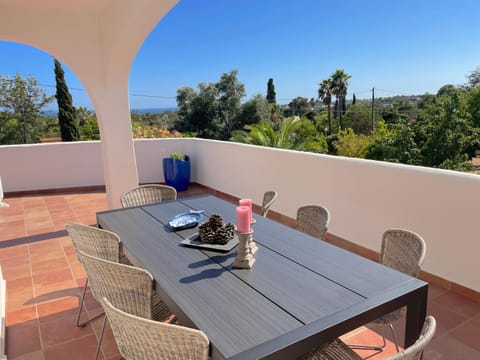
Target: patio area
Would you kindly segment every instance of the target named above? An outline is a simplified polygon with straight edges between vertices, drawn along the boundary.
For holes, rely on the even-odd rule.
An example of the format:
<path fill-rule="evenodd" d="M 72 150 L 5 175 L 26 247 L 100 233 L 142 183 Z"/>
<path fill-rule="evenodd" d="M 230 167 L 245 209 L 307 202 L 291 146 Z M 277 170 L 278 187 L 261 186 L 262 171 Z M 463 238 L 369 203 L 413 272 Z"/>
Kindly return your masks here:
<path fill-rule="evenodd" d="M 108 209 L 104 191 L 78 191 L 74 192 L 7 197 L 10 208 L 0 210 L 0 262 L 7 285 L 7 339 L 6 339 L 8 359 L 66 359 L 84 359 L 93 357 L 101 322 L 97 321 L 84 328 L 75 328 L 75 318 L 85 274 L 77 259 L 71 242 L 64 229 L 64 222 L 71 221 L 95 225 L 95 212 Z M 434 340 L 427 348 L 424 358 L 428 360 L 447 359 L 480 359 L 480 343 L 477 338 L 480 331 L 480 303 L 434 285 L 430 285 L 428 312 L 437 318 L 438 326 Z M 343 336 L 347 343 L 378 343 L 382 340 L 373 330 L 363 327 Z M 102 359 L 120 359 L 112 334 L 108 332 L 102 347 Z M 380 354 L 358 350 L 362 357 L 373 355 L 370 359 L 381 359 L 394 352 L 394 346 L 390 341 L 386 350 Z M 188 191 L 179 193 L 179 197 L 215 191 L 208 188 L 193 184 Z M 89 295 L 87 303 L 87 312 L 89 316 L 97 314 L 100 310 L 99 304 Z M 403 323 L 398 323 L 398 334 L 403 334 Z M 214 192 L 233 202 L 233 197 Z"/>

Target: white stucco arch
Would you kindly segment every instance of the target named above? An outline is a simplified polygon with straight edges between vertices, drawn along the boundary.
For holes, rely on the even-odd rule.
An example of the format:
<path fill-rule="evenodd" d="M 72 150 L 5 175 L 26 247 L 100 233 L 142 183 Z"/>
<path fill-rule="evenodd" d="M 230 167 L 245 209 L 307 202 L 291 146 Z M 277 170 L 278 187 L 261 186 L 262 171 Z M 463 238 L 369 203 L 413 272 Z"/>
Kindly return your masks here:
<path fill-rule="evenodd" d="M 131 66 L 144 40 L 155 26 L 179 0 L 78 0 L 73 2 L 61 0 L 0 0 L 0 39 L 27 44 L 48 52 L 66 64 L 76 75 L 82 83 L 91 99 L 99 122 L 104 173 L 109 208 L 120 207 L 120 195 L 138 184 L 138 177 L 131 129 L 128 93 L 128 80 Z"/>

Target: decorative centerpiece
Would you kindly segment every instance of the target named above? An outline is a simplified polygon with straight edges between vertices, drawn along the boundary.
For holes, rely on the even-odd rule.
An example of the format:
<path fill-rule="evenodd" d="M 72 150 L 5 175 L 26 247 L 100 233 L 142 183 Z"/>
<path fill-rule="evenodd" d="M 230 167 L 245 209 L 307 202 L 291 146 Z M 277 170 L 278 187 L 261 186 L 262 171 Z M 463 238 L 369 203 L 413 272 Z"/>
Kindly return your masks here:
<path fill-rule="evenodd" d="M 229 223 L 224 223 L 223 219 L 220 215 L 216 214 L 212 214 L 209 219 L 209 220 L 203 223 L 199 227 L 199 232 L 198 232 L 200 241 L 205 244 L 217 244 L 224 245 L 228 243 L 234 237 L 235 231 L 234 233 L 235 228 L 233 224 Z"/>

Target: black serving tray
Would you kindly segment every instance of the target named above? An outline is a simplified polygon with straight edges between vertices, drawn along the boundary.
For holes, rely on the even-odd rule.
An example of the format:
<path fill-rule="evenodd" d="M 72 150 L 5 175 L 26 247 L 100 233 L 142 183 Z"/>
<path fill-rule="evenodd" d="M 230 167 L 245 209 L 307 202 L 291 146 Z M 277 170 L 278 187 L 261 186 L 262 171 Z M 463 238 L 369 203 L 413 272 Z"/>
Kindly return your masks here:
<path fill-rule="evenodd" d="M 206 244 L 201 242 L 199 238 L 199 233 L 195 233 L 190 236 L 180 243 L 185 246 L 215 251 L 223 252 L 227 252 L 231 250 L 236 246 L 237 246 L 239 242 L 238 238 L 236 234 L 234 236 L 228 243 L 224 245 L 216 244 Z"/>

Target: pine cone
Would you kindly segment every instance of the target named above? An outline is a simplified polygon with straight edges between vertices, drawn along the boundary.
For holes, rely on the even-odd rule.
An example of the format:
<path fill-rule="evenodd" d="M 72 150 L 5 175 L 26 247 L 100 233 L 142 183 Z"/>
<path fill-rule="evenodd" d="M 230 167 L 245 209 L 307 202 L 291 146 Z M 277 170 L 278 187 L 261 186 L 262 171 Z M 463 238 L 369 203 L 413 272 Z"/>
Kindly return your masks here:
<path fill-rule="evenodd" d="M 203 222 L 199 227 L 199 237 L 201 242 L 204 243 L 213 243 L 214 239 L 215 233 L 211 228 L 209 222 Z"/>
<path fill-rule="evenodd" d="M 213 231 L 216 231 L 224 225 L 224 222 L 222 217 L 218 214 L 212 214 L 209 219 L 208 222 L 210 226 Z"/>
<path fill-rule="evenodd" d="M 226 224 L 225 224 L 215 232 L 215 238 L 214 243 L 217 244 L 225 245 L 226 244 L 233 238 L 234 234 L 234 228 L 233 224 L 229 223 L 228 223 Z"/>

